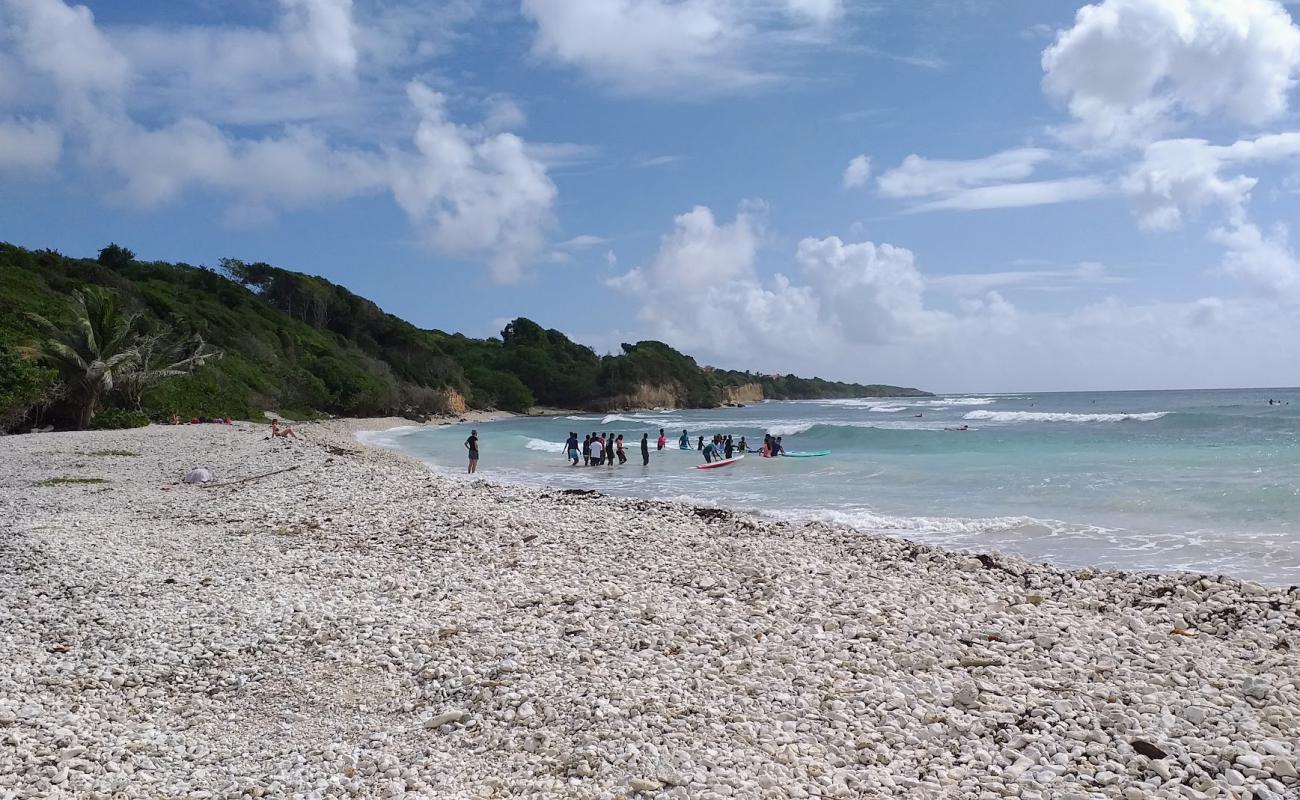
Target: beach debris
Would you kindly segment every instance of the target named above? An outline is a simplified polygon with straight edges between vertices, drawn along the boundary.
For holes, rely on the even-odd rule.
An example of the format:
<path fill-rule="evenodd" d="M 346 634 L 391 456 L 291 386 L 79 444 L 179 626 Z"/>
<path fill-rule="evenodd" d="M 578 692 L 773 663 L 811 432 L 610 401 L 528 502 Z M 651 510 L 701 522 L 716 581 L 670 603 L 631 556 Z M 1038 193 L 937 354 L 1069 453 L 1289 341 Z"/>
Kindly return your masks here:
<path fill-rule="evenodd" d="M 183 483 L 190 484 L 208 484 L 213 478 L 211 471 L 205 468 L 193 468 L 183 479 Z"/>
<path fill-rule="evenodd" d="M 1136 753 L 1151 759 L 1163 759 L 1168 757 L 1168 753 L 1152 743 L 1139 739 L 1134 739 L 1129 743 Z"/>

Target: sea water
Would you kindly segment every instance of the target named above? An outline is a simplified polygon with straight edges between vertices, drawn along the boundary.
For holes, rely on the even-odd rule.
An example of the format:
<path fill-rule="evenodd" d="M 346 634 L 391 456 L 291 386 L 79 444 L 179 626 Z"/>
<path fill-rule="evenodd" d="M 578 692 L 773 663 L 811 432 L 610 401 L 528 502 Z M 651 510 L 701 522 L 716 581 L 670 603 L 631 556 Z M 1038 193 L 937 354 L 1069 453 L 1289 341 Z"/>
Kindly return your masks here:
<path fill-rule="evenodd" d="M 1063 393 L 776 402 L 707 410 L 670 410 L 510 419 L 478 425 L 482 455 L 478 475 L 496 480 L 737 508 L 786 520 L 827 520 L 930 544 L 979 551 L 1001 550 L 1063 565 L 1224 574 L 1271 584 L 1300 585 L 1300 389 Z M 396 447 L 450 473 L 464 472 L 469 425 L 397 429 L 368 435 L 372 443 Z M 703 471 L 691 468 L 703 461 L 700 452 L 677 449 L 684 428 L 692 441 L 722 432 L 758 445 L 766 432 L 782 436 L 786 451 L 832 450 L 828 457 L 764 459 L 754 454 L 732 467 Z M 613 467 L 569 467 L 562 446 L 569 432 L 623 434 L 629 463 Z M 651 434 L 651 463 L 643 468 L 639 448 L 641 433 Z M 653 449 L 661 427 L 670 441 L 665 451 Z"/>

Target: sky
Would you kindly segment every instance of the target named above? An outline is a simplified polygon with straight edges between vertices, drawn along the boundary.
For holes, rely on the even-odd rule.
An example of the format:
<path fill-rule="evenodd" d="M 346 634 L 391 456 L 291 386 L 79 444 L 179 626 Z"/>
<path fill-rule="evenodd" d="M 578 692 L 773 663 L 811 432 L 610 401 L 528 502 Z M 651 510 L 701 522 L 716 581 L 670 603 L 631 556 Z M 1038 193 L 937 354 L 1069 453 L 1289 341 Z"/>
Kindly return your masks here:
<path fill-rule="evenodd" d="M 486 337 L 523 315 L 607 353 L 625 342 L 658 338 L 714 366 L 973 392 L 1300 385 L 1300 263 L 1287 226 L 1300 213 L 1300 115 L 1296 112 L 1300 29 L 1281 0 L 878 0 L 88 0 L 0 0 L 0 241 L 87 256 L 112 240 L 146 258 L 215 266 L 225 256 L 325 276 L 418 325 Z"/>

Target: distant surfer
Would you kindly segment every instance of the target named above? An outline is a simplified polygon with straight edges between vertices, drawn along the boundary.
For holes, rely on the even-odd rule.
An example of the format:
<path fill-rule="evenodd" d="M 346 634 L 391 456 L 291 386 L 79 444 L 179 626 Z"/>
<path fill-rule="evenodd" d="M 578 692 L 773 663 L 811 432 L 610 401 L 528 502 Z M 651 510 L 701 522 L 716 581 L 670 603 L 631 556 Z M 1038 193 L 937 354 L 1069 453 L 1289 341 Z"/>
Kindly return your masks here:
<path fill-rule="evenodd" d="M 662 427 L 659 431 L 659 436 L 657 442 L 657 450 L 661 451 L 665 448 L 667 441 L 665 431 Z"/>
<path fill-rule="evenodd" d="M 950 432 L 966 432 L 970 430 L 968 425 L 963 425 L 959 427 L 945 427 L 944 430 Z"/>
<path fill-rule="evenodd" d="M 479 438 L 476 430 L 472 430 L 464 445 L 468 452 L 468 474 L 475 474 L 479 459 Z"/>
<path fill-rule="evenodd" d="M 648 434 L 644 433 L 641 442 L 641 453 L 643 461 L 643 466 L 648 466 L 650 457 L 649 448 Z M 666 439 L 661 428 L 658 446 L 658 450 L 663 450 Z"/>

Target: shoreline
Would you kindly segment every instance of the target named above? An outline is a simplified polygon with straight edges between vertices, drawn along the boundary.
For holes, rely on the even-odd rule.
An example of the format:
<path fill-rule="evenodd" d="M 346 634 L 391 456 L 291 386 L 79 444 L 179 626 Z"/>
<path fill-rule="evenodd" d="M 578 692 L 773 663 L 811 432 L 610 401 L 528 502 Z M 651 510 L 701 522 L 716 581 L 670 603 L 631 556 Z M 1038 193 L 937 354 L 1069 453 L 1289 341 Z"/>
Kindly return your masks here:
<path fill-rule="evenodd" d="M 384 420 L 335 420 L 299 426 L 303 441 L 267 441 L 261 425 L 183 426 L 0 438 L 0 634 L 13 654 L 0 668 L 0 786 L 39 795 L 153 797 L 205 789 L 213 796 L 382 796 L 399 788 L 425 796 L 652 797 L 1134 797 L 1287 796 L 1300 788 L 1300 593 L 1228 579 L 1060 569 L 1009 556 L 960 554 L 824 523 L 790 524 L 717 509 L 442 477 L 411 456 L 357 442 L 357 431 L 380 429 Z M 222 485 L 204 489 L 174 483 L 192 466 L 208 466 Z"/>

